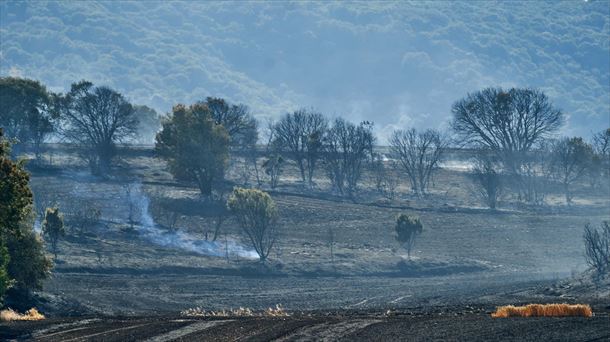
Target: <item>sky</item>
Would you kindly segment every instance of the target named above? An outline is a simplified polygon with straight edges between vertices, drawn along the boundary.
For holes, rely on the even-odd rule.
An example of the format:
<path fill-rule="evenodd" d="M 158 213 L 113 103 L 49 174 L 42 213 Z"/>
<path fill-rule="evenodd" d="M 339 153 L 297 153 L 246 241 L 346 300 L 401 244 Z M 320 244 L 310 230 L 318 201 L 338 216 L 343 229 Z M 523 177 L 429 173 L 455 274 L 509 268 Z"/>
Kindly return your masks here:
<path fill-rule="evenodd" d="M 65 92 L 73 82 L 83 79 L 115 88 L 133 102 L 167 112 L 177 103 L 189 104 L 211 95 L 249 106 L 253 114 L 263 122 L 302 107 L 313 108 L 332 118 L 342 116 L 356 123 L 363 120 L 373 121 L 380 143 L 384 144 L 393 129 L 426 128 L 447 129 L 451 118 L 451 104 L 470 93 L 490 86 L 539 88 L 547 94 L 555 105 L 566 113 L 567 121 L 560 134 L 586 136 L 610 126 L 610 1 L 560 1 L 378 2 L 186 2 L 54 1 L 15 2 L 2 0 L 0 4 L 0 74 L 38 79 L 54 91 Z"/>

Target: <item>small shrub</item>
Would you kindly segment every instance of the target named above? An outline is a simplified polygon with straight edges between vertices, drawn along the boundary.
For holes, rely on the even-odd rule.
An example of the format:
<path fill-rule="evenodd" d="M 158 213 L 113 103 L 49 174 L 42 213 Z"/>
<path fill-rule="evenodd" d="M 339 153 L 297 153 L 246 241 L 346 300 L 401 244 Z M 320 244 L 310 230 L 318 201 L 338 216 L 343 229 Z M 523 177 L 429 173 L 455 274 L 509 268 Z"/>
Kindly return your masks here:
<path fill-rule="evenodd" d="M 585 257 L 587 262 L 596 272 L 598 277 L 602 277 L 606 275 L 610 272 L 610 225 L 608 221 L 604 221 L 601 225 L 601 230 L 594 229 L 590 224 L 586 224 L 584 233 L 585 251 Z"/>
<path fill-rule="evenodd" d="M 581 304 L 572 305 L 566 304 L 531 304 L 524 306 L 513 306 L 511 305 L 498 307 L 495 312 L 490 315 L 494 318 L 521 317 L 592 317 L 593 314 L 590 306 Z"/>
<path fill-rule="evenodd" d="M 45 319 L 45 316 L 38 312 L 36 308 L 32 308 L 23 314 L 19 314 L 19 313 L 9 308 L 4 310 L 0 311 L 0 321 L 8 322 L 11 321 L 32 321 L 41 320 Z"/>
<path fill-rule="evenodd" d="M 235 188 L 227 203 L 228 208 L 232 211 L 243 231 L 250 241 L 251 244 L 259 256 L 262 263 L 266 260 L 277 239 L 277 234 L 276 223 L 278 215 L 276 206 L 270 195 L 260 190 L 252 189 Z"/>
<path fill-rule="evenodd" d="M 416 237 L 423 232 L 423 226 L 421 222 L 418 218 L 413 218 L 405 214 L 400 214 L 397 218 L 395 228 L 397 241 L 407 250 L 408 256 L 410 259 L 410 253 L 415 243 Z"/>
<path fill-rule="evenodd" d="M 67 225 L 73 230 L 77 230 L 78 232 L 83 233 L 98 225 L 101 219 L 101 211 L 95 202 L 88 200 L 82 199 L 77 202 L 70 203 L 65 209 Z"/>
<path fill-rule="evenodd" d="M 61 215 L 58 208 L 47 208 L 45 214 L 45 218 L 42 225 L 42 229 L 43 235 L 51 244 L 52 249 L 56 260 L 57 258 L 57 252 L 58 250 L 57 245 L 60 237 L 64 235 L 65 233 L 63 218 L 63 215 Z"/>
<path fill-rule="evenodd" d="M 50 274 L 52 264 L 45 254 L 44 244 L 39 234 L 31 231 L 29 227 L 24 227 L 19 236 L 8 236 L 7 245 L 10 257 L 9 263 L 7 268 L 9 276 L 14 280 L 13 286 L 20 290 L 42 289 L 43 282 Z"/>

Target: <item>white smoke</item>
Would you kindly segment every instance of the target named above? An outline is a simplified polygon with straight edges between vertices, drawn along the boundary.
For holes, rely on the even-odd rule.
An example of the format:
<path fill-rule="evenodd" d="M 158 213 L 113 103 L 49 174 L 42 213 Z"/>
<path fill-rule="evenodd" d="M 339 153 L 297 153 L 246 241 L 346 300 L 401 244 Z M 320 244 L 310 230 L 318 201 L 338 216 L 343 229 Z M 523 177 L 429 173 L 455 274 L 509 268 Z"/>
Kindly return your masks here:
<path fill-rule="evenodd" d="M 149 212 L 149 198 L 143 192 L 141 188 L 141 183 L 134 183 L 130 185 L 129 198 L 130 204 L 139 209 L 140 214 L 139 231 L 142 236 L 153 243 L 166 247 L 177 248 L 204 255 L 216 256 L 236 255 L 242 258 L 253 259 L 259 259 L 258 255 L 255 251 L 248 249 L 234 241 L 228 239 L 222 242 L 202 240 L 183 232 L 168 232 L 158 228 Z"/>
<path fill-rule="evenodd" d="M 42 226 L 41 221 L 39 217 L 36 217 L 33 227 L 34 231 L 38 234 L 42 234 Z"/>

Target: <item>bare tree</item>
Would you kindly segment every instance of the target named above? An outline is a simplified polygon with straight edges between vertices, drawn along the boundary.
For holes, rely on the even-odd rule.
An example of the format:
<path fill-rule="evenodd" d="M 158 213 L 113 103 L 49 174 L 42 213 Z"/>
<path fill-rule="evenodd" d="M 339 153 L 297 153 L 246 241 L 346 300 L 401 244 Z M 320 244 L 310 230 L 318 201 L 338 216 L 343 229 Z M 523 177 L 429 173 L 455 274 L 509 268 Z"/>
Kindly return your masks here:
<path fill-rule="evenodd" d="M 116 153 L 116 143 L 125 140 L 133 134 L 136 130 L 138 122 L 131 104 L 119 93 L 107 87 L 94 87 L 91 82 L 82 81 L 72 85 L 70 92 L 62 100 L 62 116 L 63 120 L 62 135 L 71 142 L 79 144 L 82 148 L 82 156 L 88 163 L 93 174 L 103 174 L 107 172 Z"/>
<path fill-rule="evenodd" d="M 430 129 L 423 132 L 418 132 L 414 129 L 408 130 L 400 130 L 394 131 L 391 137 L 390 142 L 391 149 L 405 170 L 410 181 L 411 187 L 416 194 L 421 195 L 426 193 L 431 177 L 436 169 L 444 151 L 447 145 L 446 139 L 438 131 Z"/>
<path fill-rule="evenodd" d="M 589 224 L 585 225 L 584 237 L 585 249 L 585 257 L 588 264 L 595 269 L 598 277 L 602 277 L 610 272 L 610 225 L 608 221 L 603 221 L 600 231 L 596 229 Z"/>
<path fill-rule="evenodd" d="M 552 169 L 554 177 L 563 185 L 567 205 L 572 202 L 572 196 L 569 188 L 571 184 L 580 179 L 585 173 L 589 167 L 593 156 L 593 151 L 590 145 L 584 142 L 582 138 L 578 137 L 572 138 L 563 138 L 554 143 L 552 149 Z"/>
<path fill-rule="evenodd" d="M 529 152 L 525 152 L 519 157 L 520 163 L 516 173 L 508 173 L 504 176 L 508 179 L 507 185 L 514 187 L 517 199 L 538 206 L 544 205 L 546 197 L 550 190 L 550 185 L 553 175 L 553 158 L 551 150 L 551 143 L 547 141 L 541 141 Z M 507 169 L 503 168 L 504 172 Z"/>
<path fill-rule="evenodd" d="M 610 176 L 610 128 L 609 128 L 597 133 L 593 137 L 592 146 L 596 155 L 599 159 L 601 168 L 605 170 L 606 176 Z"/>
<path fill-rule="evenodd" d="M 610 157 L 610 127 L 604 130 L 595 134 L 593 138 L 593 146 L 595 153 L 601 156 L 608 158 Z"/>
<path fill-rule="evenodd" d="M 504 90 L 500 88 L 489 88 L 470 94 L 453 104 L 452 108 L 453 118 L 452 126 L 464 143 L 472 143 L 486 147 L 495 153 L 502 160 L 509 172 L 517 174 L 521 163 L 521 159 L 538 142 L 552 134 L 562 125 L 564 118 L 563 113 L 552 105 L 546 95 L 541 91 L 533 89 L 516 89 Z"/>
<path fill-rule="evenodd" d="M 160 199 L 155 199 L 151 202 L 150 209 L 156 223 L 158 223 L 172 231 L 177 229 L 178 223 L 181 216 L 181 213 L 174 209 L 172 205 L 171 201 Z"/>
<path fill-rule="evenodd" d="M 275 189 L 277 187 L 282 170 L 283 162 L 283 158 L 279 155 L 275 154 L 270 156 L 264 161 L 262 166 L 265 172 L 270 178 L 270 184 L 272 189 Z"/>
<path fill-rule="evenodd" d="M 215 123 L 223 126 L 226 130 L 230 137 L 232 147 L 242 150 L 250 147 L 255 144 L 258 138 L 257 128 L 258 129 L 257 121 L 250 112 L 248 107 L 242 104 L 234 105 L 221 98 L 207 97 L 205 102 L 199 102 L 205 104 L 208 108 Z"/>
<path fill-rule="evenodd" d="M 392 161 L 384 161 L 383 156 L 379 153 L 373 153 L 373 160 L 370 166 L 373 182 L 378 193 L 390 200 L 392 200 L 396 197 L 396 193 L 399 183 L 399 178 L 396 172 L 396 164 Z"/>
<path fill-rule="evenodd" d="M 474 166 L 470 174 L 475 186 L 477 195 L 479 196 L 490 209 L 496 209 L 497 203 L 503 189 L 503 185 L 501 173 L 501 167 L 495 158 L 490 155 L 489 151 L 479 151 L 475 159 Z"/>
<path fill-rule="evenodd" d="M 374 142 L 374 137 L 372 131 L 373 124 L 366 121 L 356 125 L 338 117 L 334 122 L 332 126 L 327 132 L 324 138 L 324 161 L 328 176 L 334 188 L 342 194 L 346 192 L 352 197 L 361 178 L 364 165 L 371 153 Z"/>
<path fill-rule="evenodd" d="M 322 138 L 327 127 L 327 120 L 322 114 L 311 110 L 301 109 L 285 115 L 273 126 L 273 133 L 274 145 L 288 158 L 294 160 L 299 168 L 303 182 L 308 182 L 309 186 L 313 186 L 313 176 L 317 163 L 320 158 L 322 146 Z"/>

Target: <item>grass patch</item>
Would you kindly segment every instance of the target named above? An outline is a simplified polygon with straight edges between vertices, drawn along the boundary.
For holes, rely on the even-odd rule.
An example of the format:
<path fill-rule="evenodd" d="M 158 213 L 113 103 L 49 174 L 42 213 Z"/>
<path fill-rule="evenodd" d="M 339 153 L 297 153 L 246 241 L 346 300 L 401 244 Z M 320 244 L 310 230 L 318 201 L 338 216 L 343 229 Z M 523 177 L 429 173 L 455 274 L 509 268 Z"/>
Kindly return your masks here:
<path fill-rule="evenodd" d="M 573 305 L 567 304 L 529 304 L 525 306 L 513 306 L 511 305 L 498 307 L 496 311 L 490 315 L 494 318 L 521 317 L 592 317 L 593 315 L 590 305 L 577 304 Z"/>
<path fill-rule="evenodd" d="M 0 321 L 34 321 L 41 320 L 45 319 L 45 316 L 38 312 L 36 308 L 32 308 L 24 313 L 26 314 L 21 314 L 9 308 L 4 310 L 0 311 Z"/>

